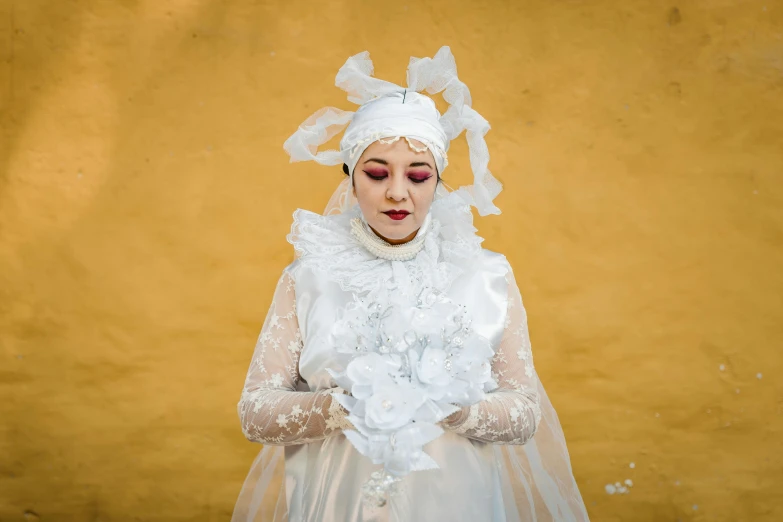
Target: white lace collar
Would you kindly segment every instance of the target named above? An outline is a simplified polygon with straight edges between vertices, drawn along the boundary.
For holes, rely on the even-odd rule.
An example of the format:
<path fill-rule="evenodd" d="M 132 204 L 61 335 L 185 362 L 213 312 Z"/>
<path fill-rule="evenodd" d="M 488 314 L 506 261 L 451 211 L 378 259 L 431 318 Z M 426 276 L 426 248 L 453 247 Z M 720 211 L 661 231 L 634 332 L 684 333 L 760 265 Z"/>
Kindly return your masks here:
<path fill-rule="evenodd" d="M 287 239 L 294 247 L 300 262 L 339 283 L 343 290 L 363 293 L 377 288 L 379 284 L 394 279 L 397 284 L 412 285 L 416 287 L 429 286 L 445 291 L 457 276 L 467 269 L 480 255 L 482 238 L 477 235 L 469 205 L 456 191 L 435 200 L 430 211 L 431 220 L 427 229 L 415 237 L 417 253 L 408 259 L 389 259 L 366 245 L 352 233 L 352 220 L 361 216 L 361 210 L 356 206 L 341 214 L 326 216 L 302 209 L 295 210 L 292 227 Z"/>

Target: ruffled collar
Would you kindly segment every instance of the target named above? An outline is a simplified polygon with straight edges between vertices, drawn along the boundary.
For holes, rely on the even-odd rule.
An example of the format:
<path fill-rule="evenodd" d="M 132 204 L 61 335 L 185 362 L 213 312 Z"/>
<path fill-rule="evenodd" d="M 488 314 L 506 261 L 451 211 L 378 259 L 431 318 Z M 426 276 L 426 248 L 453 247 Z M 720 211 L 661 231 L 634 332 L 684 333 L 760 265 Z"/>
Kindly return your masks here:
<path fill-rule="evenodd" d="M 371 252 L 351 234 L 351 220 L 362 215 L 358 205 L 341 214 L 326 216 L 298 208 L 294 213 L 291 230 L 286 239 L 292 244 L 301 263 L 338 283 L 343 290 L 363 294 L 376 289 L 382 284 L 399 288 L 415 294 L 425 286 L 445 292 L 457 277 L 470 268 L 480 258 L 482 238 L 477 235 L 469 205 L 456 191 L 435 200 L 431 208 L 431 222 L 424 236 L 423 247 L 413 259 L 402 261 L 382 259 Z"/>

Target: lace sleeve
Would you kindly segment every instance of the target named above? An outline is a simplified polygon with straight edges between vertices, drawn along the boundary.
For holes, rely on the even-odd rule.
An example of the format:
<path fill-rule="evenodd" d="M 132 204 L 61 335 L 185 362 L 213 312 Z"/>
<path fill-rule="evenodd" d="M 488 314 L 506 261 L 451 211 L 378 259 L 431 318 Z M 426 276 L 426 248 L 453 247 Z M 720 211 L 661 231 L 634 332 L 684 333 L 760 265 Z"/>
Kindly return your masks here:
<path fill-rule="evenodd" d="M 524 444 L 533 437 L 540 422 L 541 416 L 540 400 L 534 376 L 534 368 L 526 314 L 521 295 L 510 268 L 506 278 L 508 285 L 508 306 L 503 337 L 492 361 L 492 370 L 499 387 L 492 392 L 488 393 L 483 401 L 462 409 L 443 421 L 443 427 L 472 439 L 490 443 L 513 444 L 519 445 Z"/>
<path fill-rule="evenodd" d="M 340 388 L 322 390 L 318 392 L 295 391 L 300 380 L 298 364 L 303 344 L 296 314 L 294 279 L 286 270 L 279 281 L 272 302 L 256 344 L 237 409 L 244 434 L 249 441 L 272 445 L 288 445 L 308 443 L 338 433 L 343 429 L 354 429 L 346 418 L 347 412 L 330 395 L 335 392 L 346 393 Z"/>

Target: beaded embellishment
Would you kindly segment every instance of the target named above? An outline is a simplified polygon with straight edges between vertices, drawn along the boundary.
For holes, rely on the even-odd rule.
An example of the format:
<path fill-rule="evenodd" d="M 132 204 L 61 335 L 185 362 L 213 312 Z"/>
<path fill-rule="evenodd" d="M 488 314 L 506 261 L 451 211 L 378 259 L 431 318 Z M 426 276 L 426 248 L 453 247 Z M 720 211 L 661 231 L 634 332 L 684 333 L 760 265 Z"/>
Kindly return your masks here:
<path fill-rule="evenodd" d="M 426 232 L 430 219 L 429 214 L 416 237 L 410 241 L 402 244 L 396 245 L 391 244 L 381 238 L 370 229 L 369 225 L 360 218 L 356 217 L 351 220 L 351 234 L 355 238 L 371 253 L 377 257 L 392 261 L 405 261 L 413 259 L 423 249 Z"/>

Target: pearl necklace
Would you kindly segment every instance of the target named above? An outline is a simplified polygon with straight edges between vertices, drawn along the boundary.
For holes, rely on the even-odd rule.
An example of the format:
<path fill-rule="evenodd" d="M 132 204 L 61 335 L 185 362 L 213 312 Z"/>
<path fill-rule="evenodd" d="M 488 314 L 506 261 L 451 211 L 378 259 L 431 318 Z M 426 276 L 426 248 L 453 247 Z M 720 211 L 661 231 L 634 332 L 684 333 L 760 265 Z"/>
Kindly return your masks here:
<path fill-rule="evenodd" d="M 392 261 L 405 261 L 413 259 L 423 248 L 426 234 L 431 218 L 428 213 L 422 226 L 412 240 L 398 245 L 391 244 L 379 237 L 369 226 L 363 219 L 356 217 L 351 220 L 351 235 L 371 253 L 377 257 Z"/>

